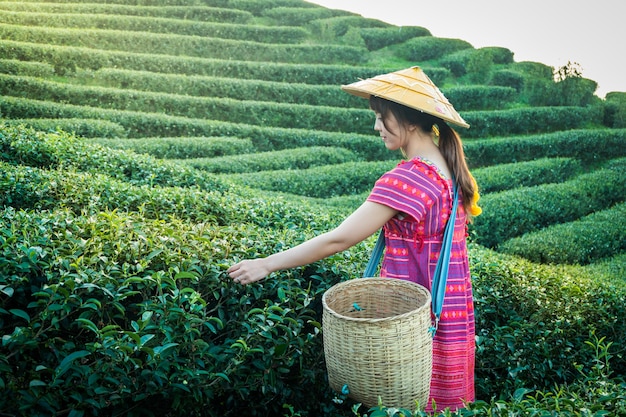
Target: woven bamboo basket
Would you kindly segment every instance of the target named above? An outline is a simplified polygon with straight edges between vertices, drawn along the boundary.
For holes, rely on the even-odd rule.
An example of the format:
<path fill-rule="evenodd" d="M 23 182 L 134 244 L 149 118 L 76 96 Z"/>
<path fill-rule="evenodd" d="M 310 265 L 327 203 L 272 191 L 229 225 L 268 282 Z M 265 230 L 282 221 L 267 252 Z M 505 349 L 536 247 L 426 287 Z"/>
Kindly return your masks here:
<path fill-rule="evenodd" d="M 425 405 L 429 396 L 432 367 L 432 337 L 429 331 L 431 325 L 431 294 L 422 286 L 408 281 L 388 278 L 362 278 L 339 283 L 327 290 L 323 296 L 323 330 L 324 350 L 329 382 L 332 389 L 340 393 L 347 385 L 349 397 L 369 407 L 377 405 L 380 397 L 385 406 L 412 409 L 416 404 Z"/>

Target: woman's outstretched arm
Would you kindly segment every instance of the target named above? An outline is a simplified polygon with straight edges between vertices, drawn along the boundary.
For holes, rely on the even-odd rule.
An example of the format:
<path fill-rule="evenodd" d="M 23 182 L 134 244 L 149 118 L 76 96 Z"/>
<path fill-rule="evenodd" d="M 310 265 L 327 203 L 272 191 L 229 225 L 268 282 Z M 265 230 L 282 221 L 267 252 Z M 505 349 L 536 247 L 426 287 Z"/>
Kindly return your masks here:
<path fill-rule="evenodd" d="M 378 230 L 390 219 L 397 214 L 395 210 L 384 205 L 371 202 L 365 202 L 339 225 L 335 229 L 315 237 L 299 245 L 284 251 L 276 253 L 265 258 L 242 261 L 230 267 L 227 272 L 234 281 L 245 285 L 261 280 L 273 272 L 305 265 L 315 262 L 347 249 L 366 239 Z"/>

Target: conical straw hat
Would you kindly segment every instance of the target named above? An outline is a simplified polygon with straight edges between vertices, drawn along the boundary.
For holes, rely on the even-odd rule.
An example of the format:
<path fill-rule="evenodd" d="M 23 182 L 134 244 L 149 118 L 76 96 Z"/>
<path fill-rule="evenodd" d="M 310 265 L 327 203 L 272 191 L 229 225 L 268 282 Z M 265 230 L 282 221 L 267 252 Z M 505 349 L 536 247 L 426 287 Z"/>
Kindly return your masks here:
<path fill-rule="evenodd" d="M 469 129 L 469 124 L 460 116 L 439 89 L 423 71 L 420 67 L 416 66 L 410 68 L 386 74 L 380 75 L 340 87 L 348 93 L 368 99 L 372 95 L 398 103 L 438 117 L 446 121 Z"/>

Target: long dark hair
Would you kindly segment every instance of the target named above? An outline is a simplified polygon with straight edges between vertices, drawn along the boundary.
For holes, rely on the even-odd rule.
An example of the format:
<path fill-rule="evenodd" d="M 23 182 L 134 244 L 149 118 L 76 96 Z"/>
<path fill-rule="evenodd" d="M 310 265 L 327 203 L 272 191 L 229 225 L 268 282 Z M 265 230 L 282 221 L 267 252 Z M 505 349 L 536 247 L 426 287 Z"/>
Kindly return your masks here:
<path fill-rule="evenodd" d="M 462 204 L 466 212 L 470 217 L 473 195 L 478 192 L 476 184 L 471 174 L 467 165 L 461 139 L 458 133 L 452 128 L 442 119 L 424 112 L 378 97 L 370 96 L 370 108 L 377 113 L 381 115 L 384 123 L 387 116 L 391 113 L 401 125 L 415 125 L 421 128 L 425 132 L 439 131 L 438 146 L 458 185 L 462 195 Z"/>

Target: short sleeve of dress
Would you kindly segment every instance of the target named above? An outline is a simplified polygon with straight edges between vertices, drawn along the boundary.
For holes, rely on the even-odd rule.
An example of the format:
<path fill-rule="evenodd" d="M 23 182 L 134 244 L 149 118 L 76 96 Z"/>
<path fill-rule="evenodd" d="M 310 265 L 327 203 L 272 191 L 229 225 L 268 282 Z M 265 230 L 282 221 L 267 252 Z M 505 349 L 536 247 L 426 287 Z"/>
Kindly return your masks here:
<path fill-rule="evenodd" d="M 421 222 L 435 202 L 441 199 L 442 190 L 445 186 L 437 175 L 429 170 L 433 169 L 424 164 L 408 161 L 400 164 L 392 170 L 386 173 L 377 180 L 373 189 L 368 197 L 367 201 L 383 204 L 410 216 L 417 222 Z"/>

